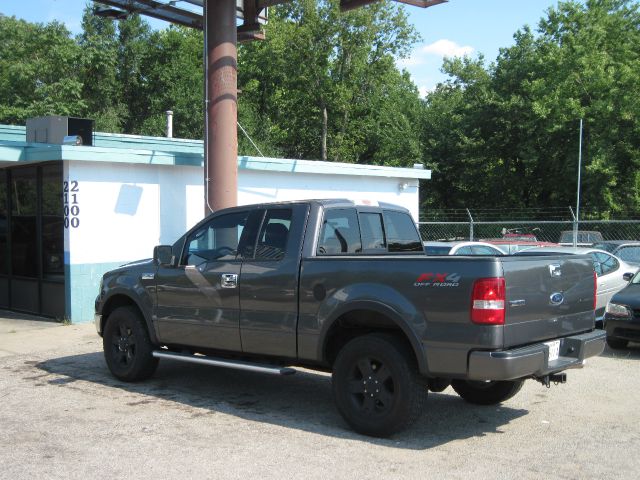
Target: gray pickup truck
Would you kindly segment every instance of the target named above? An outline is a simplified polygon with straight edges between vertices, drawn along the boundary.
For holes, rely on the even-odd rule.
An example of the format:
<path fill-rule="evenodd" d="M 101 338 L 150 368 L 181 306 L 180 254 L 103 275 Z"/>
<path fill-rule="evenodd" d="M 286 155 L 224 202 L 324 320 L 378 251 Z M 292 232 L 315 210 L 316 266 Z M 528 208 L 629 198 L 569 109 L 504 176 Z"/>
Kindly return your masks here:
<path fill-rule="evenodd" d="M 591 259 L 585 256 L 539 257 L 429 257 L 424 253 L 420 236 L 407 210 L 388 204 L 362 205 L 346 200 L 316 200 L 244 206 L 222 210 L 205 218 L 171 246 L 156 246 L 153 259 L 125 265 L 104 275 L 96 302 L 96 328 L 102 337 L 106 362 L 113 375 L 124 381 L 137 381 L 152 376 L 161 358 L 284 375 L 294 373 L 296 366 L 332 372 L 332 391 L 338 411 L 355 431 L 374 436 L 387 436 L 404 428 L 421 414 L 428 391 L 439 392 L 450 386 L 467 402 L 489 405 L 508 400 L 520 390 L 525 379 L 532 378 L 546 384 L 565 382 L 564 370 L 582 366 L 586 358 L 603 352 L 606 333 L 594 329 L 594 273 Z"/>

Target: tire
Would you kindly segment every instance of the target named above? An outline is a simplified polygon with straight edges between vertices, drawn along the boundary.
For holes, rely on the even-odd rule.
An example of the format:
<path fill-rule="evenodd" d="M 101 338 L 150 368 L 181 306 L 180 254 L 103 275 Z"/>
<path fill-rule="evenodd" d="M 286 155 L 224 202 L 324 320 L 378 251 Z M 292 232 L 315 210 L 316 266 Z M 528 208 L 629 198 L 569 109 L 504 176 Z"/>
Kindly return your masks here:
<path fill-rule="evenodd" d="M 456 393 L 466 401 L 473 404 L 482 405 L 494 405 L 505 401 L 516 395 L 521 389 L 525 380 L 499 381 L 494 381 L 484 382 L 480 381 L 452 380 L 452 386 Z"/>
<path fill-rule="evenodd" d="M 416 363 L 411 349 L 400 340 L 392 335 L 368 334 L 352 340 L 341 349 L 333 366 L 332 381 L 332 389 L 335 403 L 339 412 L 352 429 L 361 434 L 378 437 L 386 437 L 401 430 L 415 421 L 423 411 L 428 392 L 427 381 L 418 374 Z"/>
<path fill-rule="evenodd" d="M 613 349 L 622 349 L 626 348 L 628 344 L 628 340 L 612 337 L 607 336 L 606 338 L 606 342 L 609 347 Z"/>
<path fill-rule="evenodd" d="M 153 357 L 152 353 L 154 348 L 150 340 L 146 325 L 140 314 L 135 308 L 126 306 L 115 309 L 108 317 L 103 336 L 103 348 L 106 362 L 109 369 L 116 378 L 129 382 L 143 380 L 152 376 L 158 366 L 158 359 Z"/>

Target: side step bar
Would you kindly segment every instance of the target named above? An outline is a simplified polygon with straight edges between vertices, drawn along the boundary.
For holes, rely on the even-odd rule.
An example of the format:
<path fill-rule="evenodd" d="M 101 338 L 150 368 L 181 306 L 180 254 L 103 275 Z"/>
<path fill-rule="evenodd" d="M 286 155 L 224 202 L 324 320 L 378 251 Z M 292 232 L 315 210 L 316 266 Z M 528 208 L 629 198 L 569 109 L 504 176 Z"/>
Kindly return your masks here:
<path fill-rule="evenodd" d="M 192 355 L 156 350 L 152 352 L 153 357 L 207 365 L 223 367 L 270 374 L 281 375 L 291 375 L 296 373 L 295 369 L 288 367 L 281 367 L 264 364 L 233 360 L 197 355 Z"/>

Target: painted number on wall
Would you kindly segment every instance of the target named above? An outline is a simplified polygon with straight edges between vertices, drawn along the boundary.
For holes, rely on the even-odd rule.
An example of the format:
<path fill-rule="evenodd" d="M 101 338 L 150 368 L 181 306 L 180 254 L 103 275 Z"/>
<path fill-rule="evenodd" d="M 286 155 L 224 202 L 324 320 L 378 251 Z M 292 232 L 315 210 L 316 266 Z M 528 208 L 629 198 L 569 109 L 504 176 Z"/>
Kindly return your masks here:
<path fill-rule="evenodd" d="M 79 225 L 80 221 L 79 217 L 80 209 L 78 198 L 79 190 L 78 181 L 73 180 L 71 181 L 64 181 L 63 184 L 64 210 L 64 227 L 67 228 L 71 227 L 76 229 Z"/>

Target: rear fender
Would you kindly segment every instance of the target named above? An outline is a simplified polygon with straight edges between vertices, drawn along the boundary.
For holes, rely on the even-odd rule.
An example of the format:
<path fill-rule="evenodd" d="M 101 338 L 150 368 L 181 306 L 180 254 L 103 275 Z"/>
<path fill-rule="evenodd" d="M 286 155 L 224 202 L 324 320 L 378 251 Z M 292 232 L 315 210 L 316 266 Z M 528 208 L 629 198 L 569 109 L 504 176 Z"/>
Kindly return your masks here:
<path fill-rule="evenodd" d="M 351 285 L 335 291 L 324 300 L 318 311 L 318 323 L 320 327 L 320 340 L 318 347 L 317 358 L 326 360 L 326 351 L 328 338 L 333 326 L 343 317 L 351 312 L 360 311 L 367 311 L 374 312 L 386 318 L 402 332 L 412 347 L 420 372 L 426 375 L 428 371 L 426 357 L 421 339 L 426 329 L 425 319 L 412 303 L 399 292 L 387 286 L 378 284 L 363 283 Z"/>

